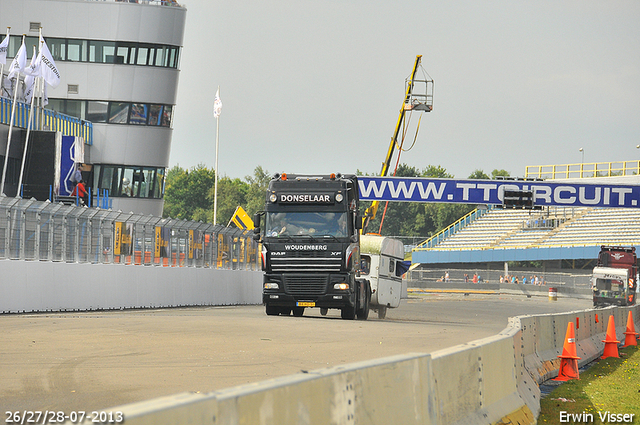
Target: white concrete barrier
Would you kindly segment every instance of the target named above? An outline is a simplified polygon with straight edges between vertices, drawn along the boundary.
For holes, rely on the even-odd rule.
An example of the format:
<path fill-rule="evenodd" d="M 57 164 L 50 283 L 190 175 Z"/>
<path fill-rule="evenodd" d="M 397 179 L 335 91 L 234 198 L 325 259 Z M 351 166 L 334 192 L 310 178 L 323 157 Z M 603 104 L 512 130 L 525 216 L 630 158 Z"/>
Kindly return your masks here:
<path fill-rule="evenodd" d="M 80 311 L 106 309 L 149 308 L 210 305 L 241 305 L 262 303 L 262 272 L 256 271 L 211 269 L 207 268 L 139 266 L 112 264 L 88 264 L 28 261 L 0 260 L 0 313 L 63 311 Z"/>
<path fill-rule="evenodd" d="M 580 321 L 577 331 L 577 348 L 583 365 L 600 354 L 609 315 L 614 315 L 619 339 L 624 331 L 628 311 L 632 309 L 635 321 L 639 324 L 640 306 L 611 308 L 538 316 L 523 316 L 510 319 L 507 328 L 495 336 L 428 354 L 410 354 L 304 373 L 206 394 L 184 394 L 113 408 L 123 412 L 128 424 L 254 424 L 258 425 L 341 424 L 480 424 L 503 423 L 534 424 L 540 410 L 540 382 L 557 375 L 559 363 L 557 356 L 561 353 L 568 321 Z"/>

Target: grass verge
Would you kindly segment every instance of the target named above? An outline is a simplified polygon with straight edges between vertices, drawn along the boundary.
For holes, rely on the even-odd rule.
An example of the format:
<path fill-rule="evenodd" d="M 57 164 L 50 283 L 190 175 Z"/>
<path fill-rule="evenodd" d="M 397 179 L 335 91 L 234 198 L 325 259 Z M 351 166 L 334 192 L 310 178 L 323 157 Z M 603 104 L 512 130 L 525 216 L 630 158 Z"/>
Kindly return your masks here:
<path fill-rule="evenodd" d="M 580 374 L 580 379 L 568 381 L 558 386 L 547 396 L 541 400 L 541 411 L 537 424 L 574 424 L 585 423 L 594 424 L 629 423 L 640 425 L 640 351 L 637 346 L 630 346 L 619 350 L 620 358 L 609 358 L 601 360 Z M 607 412 L 616 416 L 607 416 Z"/>

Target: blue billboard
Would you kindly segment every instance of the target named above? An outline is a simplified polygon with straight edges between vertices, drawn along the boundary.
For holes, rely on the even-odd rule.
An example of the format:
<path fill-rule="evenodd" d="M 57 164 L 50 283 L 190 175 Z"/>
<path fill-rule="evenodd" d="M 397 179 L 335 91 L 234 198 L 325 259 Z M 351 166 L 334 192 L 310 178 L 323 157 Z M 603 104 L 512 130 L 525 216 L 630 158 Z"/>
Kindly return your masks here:
<path fill-rule="evenodd" d="M 429 202 L 476 204 L 503 204 L 504 191 L 516 191 L 533 192 L 535 206 L 596 207 L 611 207 L 634 208 L 640 207 L 640 186 L 633 185 L 538 181 L 510 180 L 468 180 L 424 178 L 370 177 L 358 177 L 360 200 L 371 201 Z"/>

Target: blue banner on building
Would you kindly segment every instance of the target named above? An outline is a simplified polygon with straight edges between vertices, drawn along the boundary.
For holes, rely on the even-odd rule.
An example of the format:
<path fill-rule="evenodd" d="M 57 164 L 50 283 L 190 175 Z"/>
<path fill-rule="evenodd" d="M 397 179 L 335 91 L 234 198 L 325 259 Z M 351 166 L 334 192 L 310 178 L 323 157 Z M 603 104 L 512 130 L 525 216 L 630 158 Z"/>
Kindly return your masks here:
<path fill-rule="evenodd" d="M 533 191 L 535 206 L 598 207 L 640 208 L 640 186 L 631 185 L 578 183 L 539 181 L 505 180 L 469 180 L 418 178 L 377 177 L 358 177 L 360 199 L 367 201 L 434 202 L 444 203 L 489 204 L 498 205 L 503 203 L 504 191 Z"/>
<path fill-rule="evenodd" d="M 74 175 L 80 163 L 84 162 L 84 156 L 83 141 L 81 137 L 58 135 L 56 143 L 57 155 L 56 185 L 54 187 L 55 194 L 62 196 L 68 196 L 72 193 L 74 186 Z"/>

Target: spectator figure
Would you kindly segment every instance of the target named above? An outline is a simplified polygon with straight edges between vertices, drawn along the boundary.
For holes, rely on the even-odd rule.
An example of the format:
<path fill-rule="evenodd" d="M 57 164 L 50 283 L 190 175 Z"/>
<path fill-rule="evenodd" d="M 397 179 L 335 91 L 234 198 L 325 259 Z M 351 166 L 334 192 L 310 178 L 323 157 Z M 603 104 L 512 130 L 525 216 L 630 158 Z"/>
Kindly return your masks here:
<path fill-rule="evenodd" d="M 522 284 L 525 285 L 527 284 L 527 280 L 526 276 L 523 276 L 522 279 Z"/>
<path fill-rule="evenodd" d="M 132 196 L 132 191 L 130 178 L 124 177 L 122 181 L 122 195 L 130 197 Z"/>
<path fill-rule="evenodd" d="M 85 188 L 83 180 L 80 180 L 80 181 L 76 183 L 74 188 L 71 194 L 71 196 L 77 196 L 79 199 L 79 205 L 88 205 L 88 193 Z"/>
<path fill-rule="evenodd" d="M 539 279 L 537 275 L 534 275 L 534 280 L 535 284 L 534 282 L 535 285 L 539 285 Z"/>
<path fill-rule="evenodd" d="M 475 272 L 472 279 L 472 282 L 475 284 L 479 283 L 478 282 L 478 276 Z"/>
<path fill-rule="evenodd" d="M 469 281 L 469 277 L 467 273 L 464 274 L 464 279 L 465 283 L 468 283 Z"/>
<path fill-rule="evenodd" d="M 77 163 L 74 171 L 70 179 L 73 183 L 77 183 L 81 181 L 82 179 L 82 172 L 81 174 L 82 168 L 81 170 L 82 165 Z"/>
<path fill-rule="evenodd" d="M 448 271 L 445 272 L 444 281 L 446 282 L 450 282 L 450 276 Z"/>
<path fill-rule="evenodd" d="M 500 276 L 499 281 L 500 284 L 504 283 L 504 278 L 501 274 Z"/>

